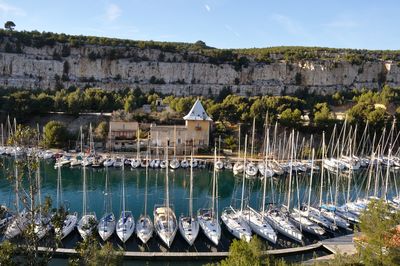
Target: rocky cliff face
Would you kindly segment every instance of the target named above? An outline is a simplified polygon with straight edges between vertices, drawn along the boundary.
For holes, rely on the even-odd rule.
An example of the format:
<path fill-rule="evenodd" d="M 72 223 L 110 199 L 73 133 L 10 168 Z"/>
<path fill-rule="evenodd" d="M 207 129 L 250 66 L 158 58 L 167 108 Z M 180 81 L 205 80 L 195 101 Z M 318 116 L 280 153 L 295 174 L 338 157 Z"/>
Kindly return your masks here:
<path fill-rule="evenodd" d="M 244 95 L 272 94 L 273 95 L 290 94 L 300 90 L 305 90 L 322 94 L 333 93 L 337 91 L 363 87 L 372 88 L 378 88 L 384 83 L 394 86 L 400 86 L 400 67 L 396 62 L 378 60 L 372 61 L 367 61 L 357 65 L 344 61 L 322 60 L 305 60 L 297 62 L 287 62 L 279 60 L 269 64 L 256 62 L 251 60 L 247 67 L 238 68 L 231 64 L 212 64 L 200 59 L 195 62 L 183 60 L 183 54 L 163 52 L 153 49 L 147 49 L 86 45 L 76 48 L 68 47 L 68 53 L 63 53 L 65 45 L 57 44 L 51 47 L 45 46 L 41 48 L 25 47 L 18 53 L 6 52 L 3 45 L 0 54 L 0 86 L 7 87 L 11 86 L 15 87 L 52 89 L 74 85 L 82 87 L 91 86 L 109 89 L 132 88 L 139 87 L 144 91 L 154 90 L 164 93 L 171 93 L 177 95 L 216 95 L 225 87 L 230 87 L 233 93 Z M 107 54 L 109 55 L 117 51 L 119 56 L 100 56 Z"/>

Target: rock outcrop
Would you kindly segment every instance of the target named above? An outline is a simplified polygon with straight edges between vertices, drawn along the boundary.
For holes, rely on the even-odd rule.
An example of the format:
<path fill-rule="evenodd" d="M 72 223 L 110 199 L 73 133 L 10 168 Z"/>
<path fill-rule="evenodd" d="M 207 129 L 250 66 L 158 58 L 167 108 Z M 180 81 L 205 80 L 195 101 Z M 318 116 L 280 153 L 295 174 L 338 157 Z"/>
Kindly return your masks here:
<path fill-rule="evenodd" d="M 353 64 L 344 60 L 333 60 L 311 59 L 294 62 L 288 62 L 282 59 L 269 63 L 260 63 L 250 58 L 249 63 L 238 68 L 231 63 L 214 64 L 201 59 L 191 63 L 184 59 L 181 53 L 165 52 L 155 49 L 147 49 L 116 47 L 93 45 L 83 45 L 79 47 L 68 47 L 68 54 L 62 54 L 66 44 L 56 44 L 39 48 L 24 46 L 20 52 L 5 52 L 4 45 L 0 48 L 0 86 L 7 87 L 13 87 L 53 89 L 62 87 L 67 88 L 72 85 L 80 87 L 91 86 L 114 90 L 128 87 L 132 88 L 139 87 L 145 92 L 153 90 L 167 94 L 184 95 L 216 95 L 224 88 L 229 87 L 233 93 L 244 95 L 261 95 L 269 94 L 274 95 L 289 94 L 304 90 L 321 94 L 329 94 L 339 91 L 365 87 L 373 89 L 379 88 L 383 83 L 395 86 L 400 86 L 400 68 L 397 62 L 380 60 L 370 61 L 364 61 L 360 64 Z M 118 51 L 118 57 L 110 56 L 110 51 Z"/>

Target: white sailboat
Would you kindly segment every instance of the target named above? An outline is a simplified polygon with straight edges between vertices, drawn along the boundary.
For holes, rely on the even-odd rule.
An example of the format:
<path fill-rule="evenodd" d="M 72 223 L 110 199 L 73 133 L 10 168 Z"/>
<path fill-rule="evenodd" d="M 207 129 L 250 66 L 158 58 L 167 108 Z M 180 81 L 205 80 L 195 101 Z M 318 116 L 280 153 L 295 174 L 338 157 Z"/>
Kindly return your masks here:
<path fill-rule="evenodd" d="M 131 211 L 127 211 L 126 209 L 125 196 L 125 170 L 123 166 L 122 171 L 122 211 L 119 219 L 116 226 L 116 231 L 118 236 L 120 240 L 124 243 L 130 238 L 133 233 L 135 229 L 135 223 L 133 215 Z"/>
<path fill-rule="evenodd" d="M 119 168 L 124 167 L 125 158 L 121 157 L 116 157 L 114 162 L 113 165 L 114 167 Z"/>
<path fill-rule="evenodd" d="M 218 246 L 221 236 L 221 228 L 218 219 L 218 185 L 217 172 L 215 167 L 213 172 L 212 187 L 212 200 L 210 208 L 203 208 L 198 211 L 198 219 L 200 226 L 207 237 L 211 242 Z M 217 155 L 216 153 L 216 149 L 214 149 L 214 162 L 215 164 Z"/>
<path fill-rule="evenodd" d="M 156 233 L 167 246 L 170 247 L 175 237 L 178 227 L 177 220 L 174 212 L 170 205 L 169 200 L 169 186 L 168 171 L 169 173 L 168 164 L 168 152 L 166 149 L 166 173 L 165 177 L 166 179 L 165 183 L 166 191 L 165 190 L 166 195 L 166 199 L 164 205 L 155 205 L 153 214 L 154 216 L 154 225 Z"/>
<path fill-rule="evenodd" d="M 95 213 L 87 213 L 87 195 L 86 174 L 86 166 L 83 166 L 83 211 L 82 216 L 79 222 L 77 227 L 79 233 L 83 239 L 85 239 L 92 234 L 97 224 L 97 218 Z"/>
<path fill-rule="evenodd" d="M 252 234 L 251 229 L 244 218 L 242 214 L 244 207 L 244 195 L 245 181 L 246 177 L 244 172 L 242 179 L 241 203 L 240 210 L 237 210 L 230 206 L 224 209 L 221 215 L 221 219 L 227 228 L 230 233 L 238 239 L 242 239 L 248 242 L 251 240 Z M 245 137 L 245 148 L 244 161 L 246 161 L 247 145 L 247 134 Z"/>
<path fill-rule="evenodd" d="M 105 161 L 103 163 L 104 167 L 112 167 L 114 165 L 115 161 L 115 159 L 111 157 L 107 157 Z"/>
<path fill-rule="evenodd" d="M 193 244 L 199 232 L 199 224 L 197 219 L 198 218 L 193 215 L 193 164 L 189 164 L 191 165 L 190 170 L 190 179 L 189 200 L 189 216 L 187 216 L 181 215 L 179 219 L 179 229 L 181 234 L 188 244 L 191 245 Z M 193 150 L 191 156 L 191 162 L 193 159 Z"/>
<path fill-rule="evenodd" d="M 242 215 L 245 220 L 249 225 L 252 231 L 261 237 L 275 244 L 277 240 L 277 234 L 271 226 L 267 221 L 264 216 L 265 211 L 266 187 L 267 179 L 266 172 L 264 172 L 263 184 L 263 188 L 262 209 L 260 213 L 249 206 L 248 205 L 246 209 L 242 211 Z M 265 158 L 265 162 L 266 166 L 268 162 L 267 158 L 269 143 L 269 132 L 267 128 L 267 141 Z M 273 176 L 268 176 L 271 177 Z"/>
<path fill-rule="evenodd" d="M 146 244 L 151 237 L 152 237 L 154 229 L 152 221 L 147 213 L 147 196 L 148 176 L 148 170 L 149 165 L 147 165 L 146 168 L 145 192 L 144 207 L 144 214 L 140 215 L 140 216 L 137 222 L 136 229 L 136 233 L 138 237 L 142 242 L 144 244 Z M 149 151 L 148 151 L 146 156 L 147 158 L 145 159 L 148 159 L 148 155 Z"/>
<path fill-rule="evenodd" d="M 290 218 L 293 223 L 301 230 L 317 236 L 321 236 L 325 234 L 325 230 L 322 228 L 315 222 L 312 220 L 322 221 L 322 219 L 325 220 L 323 217 L 319 218 L 319 216 L 313 216 L 310 210 L 311 190 L 312 182 L 314 167 L 313 168 L 314 162 L 314 148 L 312 151 L 312 161 L 310 183 L 308 203 L 307 208 L 307 212 L 303 212 L 305 211 L 301 209 L 299 196 L 299 192 L 297 193 L 299 205 L 298 208 L 293 208 L 293 212 L 290 214 Z M 298 192 L 298 177 L 296 172 L 297 186 L 297 190 Z"/>
<path fill-rule="evenodd" d="M 55 231 L 56 235 L 63 239 L 69 235 L 75 228 L 78 221 L 78 216 L 77 212 L 75 212 L 71 214 L 67 213 L 64 219 L 63 223 L 60 228 L 55 227 Z M 63 202 L 62 197 L 62 180 L 61 171 L 61 167 L 60 165 L 57 169 L 57 196 L 56 200 L 57 206 L 59 212 L 63 212 L 64 210 Z"/>
<path fill-rule="evenodd" d="M 105 213 L 101 219 L 100 220 L 98 226 L 98 232 L 103 241 L 105 241 L 114 233 L 116 225 L 116 220 L 113 212 L 112 211 L 112 202 L 111 193 L 108 188 L 108 169 L 106 169 L 106 177 L 105 184 L 104 197 Z"/>
<path fill-rule="evenodd" d="M 319 210 L 315 208 L 310 206 L 311 201 L 312 185 L 313 181 L 314 165 L 314 157 L 315 151 L 313 147 L 312 152 L 311 168 L 310 181 L 308 197 L 308 203 L 306 204 L 302 204 L 299 209 L 294 208 L 293 211 L 297 212 L 304 217 L 307 217 L 309 220 L 330 230 L 337 230 L 337 226 L 333 223 L 324 217 Z"/>
<path fill-rule="evenodd" d="M 36 176 L 37 196 L 39 209 L 34 220 L 34 232 L 40 241 L 50 230 L 51 228 L 50 217 L 46 214 L 43 213 L 41 201 L 41 180 L 40 167 L 40 163 L 37 157 L 36 156 L 37 162 Z"/>
<path fill-rule="evenodd" d="M 21 234 L 27 227 L 29 223 L 30 214 L 24 209 L 20 213 L 19 208 L 19 193 L 18 171 L 17 164 L 17 156 L 14 156 L 15 168 L 15 197 L 16 214 L 12 221 L 9 223 L 5 231 L 4 235 L 6 239 L 11 239 Z"/>
<path fill-rule="evenodd" d="M 296 241 L 303 243 L 303 236 L 301 232 L 290 222 L 287 211 L 279 209 L 275 207 L 271 207 L 265 214 L 265 217 L 269 223 L 275 230 L 284 235 Z M 293 164 L 290 163 L 289 178 L 288 200 L 286 209 L 289 210 L 290 205 L 291 185 Z M 294 134 L 291 134 L 291 138 L 294 138 Z M 292 149 L 290 154 L 294 154 Z M 271 185 L 273 183 L 271 177 Z"/>

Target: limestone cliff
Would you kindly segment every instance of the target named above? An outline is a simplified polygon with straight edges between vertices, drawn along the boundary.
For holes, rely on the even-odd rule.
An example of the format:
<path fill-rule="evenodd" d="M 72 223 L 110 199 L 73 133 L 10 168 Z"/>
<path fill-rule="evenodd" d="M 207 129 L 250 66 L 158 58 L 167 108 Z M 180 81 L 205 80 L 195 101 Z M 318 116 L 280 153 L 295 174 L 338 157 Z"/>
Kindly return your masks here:
<path fill-rule="evenodd" d="M 7 43 L 4 39 L 0 47 L 0 86 L 7 87 L 15 87 L 52 89 L 59 87 L 67 88 L 73 84 L 80 87 L 93 86 L 108 89 L 132 88 L 139 87 L 144 91 L 154 90 L 164 93 L 171 93 L 177 95 L 217 95 L 222 88 L 230 87 L 233 93 L 248 95 L 271 94 L 276 95 L 293 93 L 299 90 L 306 90 L 323 94 L 356 88 L 378 88 L 384 83 L 394 86 L 400 86 L 400 72 L 399 63 L 381 59 L 364 61 L 356 64 L 343 60 L 306 59 L 291 62 L 281 59 L 275 60 L 271 63 L 260 63 L 250 56 L 248 63 L 239 67 L 230 62 L 220 63 L 209 63 L 202 54 L 190 54 L 198 57 L 190 62 L 185 59 L 189 55 L 176 52 L 167 52 L 149 48 L 92 45 L 86 44 L 76 47 L 67 44 L 57 43 L 51 46 L 43 46 L 39 48 L 24 45 L 16 50 L 13 43 L 6 48 Z"/>

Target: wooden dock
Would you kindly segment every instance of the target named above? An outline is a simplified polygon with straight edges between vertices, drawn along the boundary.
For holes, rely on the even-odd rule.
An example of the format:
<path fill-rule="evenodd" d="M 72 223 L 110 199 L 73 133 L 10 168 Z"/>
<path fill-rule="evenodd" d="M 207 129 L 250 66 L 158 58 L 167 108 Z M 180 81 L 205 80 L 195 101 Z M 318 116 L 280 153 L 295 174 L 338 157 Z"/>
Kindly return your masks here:
<path fill-rule="evenodd" d="M 334 258 L 334 254 L 346 254 L 350 255 L 355 253 L 356 249 L 353 240 L 353 234 L 344 236 L 325 240 L 318 243 L 300 247 L 282 249 L 268 250 L 263 252 L 264 255 L 281 256 L 306 253 L 322 248 L 324 248 L 332 254 L 318 258 L 316 260 L 330 259 Z M 197 260 L 206 259 L 217 260 L 226 258 L 230 252 L 156 252 L 126 251 L 124 253 L 124 257 L 128 259 L 142 259 L 146 260 L 167 259 L 183 260 L 192 259 L 199 259 Z M 58 248 L 55 253 L 59 256 L 71 256 L 76 254 L 76 249 Z M 46 248 L 42 247 L 38 249 L 46 252 Z"/>
<path fill-rule="evenodd" d="M 324 248 L 325 248 L 334 254 L 343 254 L 352 255 L 356 253 L 357 251 L 353 240 L 354 234 L 351 234 L 343 236 L 329 239 L 328 239 L 321 242 Z"/>

